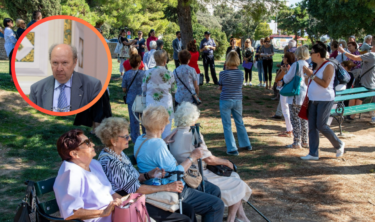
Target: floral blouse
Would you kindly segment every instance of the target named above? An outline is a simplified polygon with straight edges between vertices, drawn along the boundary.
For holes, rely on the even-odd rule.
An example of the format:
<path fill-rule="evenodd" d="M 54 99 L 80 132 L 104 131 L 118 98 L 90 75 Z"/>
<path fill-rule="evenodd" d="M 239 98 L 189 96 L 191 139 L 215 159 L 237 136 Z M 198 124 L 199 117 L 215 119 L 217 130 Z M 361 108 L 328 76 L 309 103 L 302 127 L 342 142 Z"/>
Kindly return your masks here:
<path fill-rule="evenodd" d="M 243 51 L 243 58 L 249 59 L 248 60 L 248 62 L 253 62 L 254 48 L 250 47 L 248 48 L 244 48 Z"/>
<path fill-rule="evenodd" d="M 355 70 L 356 69 L 361 69 L 361 61 L 355 61 L 348 58 L 345 60 L 350 61 L 351 61 L 355 64 L 355 68 L 354 66 L 351 71 Z M 360 55 L 360 53 L 357 49 L 353 54 L 354 55 Z"/>
<path fill-rule="evenodd" d="M 142 88 L 143 93 L 146 95 L 146 106 L 153 105 L 160 105 L 164 106 L 170 115 L 170 119 L 174 118 L 172 93 L 176 93 L 176 84 L 175 79 L 171 71 L 167 70 L 165 67 L 159 66 L 158 66 L 146 71 L 145 75 L 143 79 Z"/>
<path fill-rule="evenodd" d="M 197 81 L 197 74 L 194 68 L 191 67 L 187 65 L 182 64 L 177 68 L 173 72 L 173 74 L 177 83 L 177 91 L 175 95 L 175 99 L 177 103 L 181 103 L 185 101 L 193 103 L 192 94 L 190 93 L 196 94 L 194 86 L 194 81 Z M 183 84 L 183 83 L 189 88 L 190 92 L 189 92 Z"/>

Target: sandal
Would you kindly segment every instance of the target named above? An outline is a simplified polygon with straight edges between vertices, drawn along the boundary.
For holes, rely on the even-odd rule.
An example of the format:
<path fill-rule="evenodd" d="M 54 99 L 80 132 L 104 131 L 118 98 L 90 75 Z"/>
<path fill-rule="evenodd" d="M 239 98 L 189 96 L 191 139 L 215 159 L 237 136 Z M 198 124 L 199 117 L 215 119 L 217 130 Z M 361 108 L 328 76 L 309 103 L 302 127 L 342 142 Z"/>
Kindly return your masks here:
<path fill-rule="evenodd" d="M 303 143 L 302 146 L 304 148 L 309 148 L 309 143 Z"/>
<path fill-rule="evenodd" d="M 281 132 L 283 133 L 277 135 L 280 137 L 292 137 L 293 135 L 292 131 L 289 132 L 285 131 L 286 132 Z"/>
<path fill-rule="evenodd" d="M 298 143 L 296 144 L 287 145 L 286 148 L 302 148 L 300 144 Z"/>

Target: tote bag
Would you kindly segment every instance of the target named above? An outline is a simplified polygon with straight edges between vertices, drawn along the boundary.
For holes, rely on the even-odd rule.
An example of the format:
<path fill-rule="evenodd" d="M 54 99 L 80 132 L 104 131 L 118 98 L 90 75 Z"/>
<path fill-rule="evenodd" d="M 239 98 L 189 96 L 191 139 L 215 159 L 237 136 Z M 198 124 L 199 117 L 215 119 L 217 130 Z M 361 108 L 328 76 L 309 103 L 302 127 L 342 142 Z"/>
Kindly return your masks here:
<path fill-rule="evenodd" d="M 125 199 L 122 204 L 118 207 L 119 206 L 116 206 L 113 213 L 112 214 L 112 221 L 115 222 L 146 222 L 150 221 L 150 218 L 147 210 L 145 204 L 145 194 L 133 193 L 124 197 Z"/>
<path fill-rule="evenodd" d="M 288 83 L 284 85 L 280 93 L 283 96 L 296 96 L 300 94 L 300 90 L 301 76 L 299 76 L 297 75 L 299 70 L 299 64 L 300 63 L 296 62 L 297 65 L 294 78 Z"/>

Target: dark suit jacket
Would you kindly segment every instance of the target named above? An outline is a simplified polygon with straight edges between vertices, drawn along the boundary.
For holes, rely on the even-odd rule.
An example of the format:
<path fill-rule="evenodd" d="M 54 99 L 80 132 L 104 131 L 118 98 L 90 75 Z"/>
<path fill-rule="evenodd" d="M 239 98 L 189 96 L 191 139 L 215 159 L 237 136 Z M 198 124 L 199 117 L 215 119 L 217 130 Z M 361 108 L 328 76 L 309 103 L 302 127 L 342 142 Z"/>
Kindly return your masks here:
<path fill-rule="evenodd" d="M 174 39 L 172 43 L 173 51 L 173 59 L 175 60 L 179 60 L 178 56 L 178 52 L 182 50 L 183 48 L 184 47 L 180 47 L 179 43 L 177 38 L 175 39 Z"/>
<path fill-rule="evenodd" d="M 86 105 L 92 101 L 98 95 L 102 88 L 101 81 L 93 77 L 77 72 L 73 72 L 73 75 L 71 91 L 71 100 L 70 98 L 71 111 L 76 110 Z M 43 108 L 48 110 L 52 110 L 53 106 L 53 101 L 55 78 L 52 76 L 50 76 L 37 82 L 32 85 L 30 90 L 29 99 L 37 105 Z"/>

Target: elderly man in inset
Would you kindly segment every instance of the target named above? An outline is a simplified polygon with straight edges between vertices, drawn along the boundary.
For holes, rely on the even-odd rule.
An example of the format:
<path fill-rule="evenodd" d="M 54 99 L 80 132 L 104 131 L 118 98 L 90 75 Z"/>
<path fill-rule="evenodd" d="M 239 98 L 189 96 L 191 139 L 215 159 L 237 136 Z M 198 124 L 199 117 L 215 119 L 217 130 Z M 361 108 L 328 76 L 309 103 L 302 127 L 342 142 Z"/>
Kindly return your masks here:
<path fill-rule="evenodd" d="M 75 47 L 67 44 L 56 44 L 51 47 L 49 51 L 50 62 L 53 74 L 53 75 L 39 81 L 35 83 L 31 86 L 29 98 L 35 104 L 45 109 L 57 112 L 67 112 L 76 110 L 86 105 L 96 98 L 101 90 L 102 86 L 100 80 L 90 76 L 74 71 L 74 69 L 77 63 L 77 51 Z"/>

